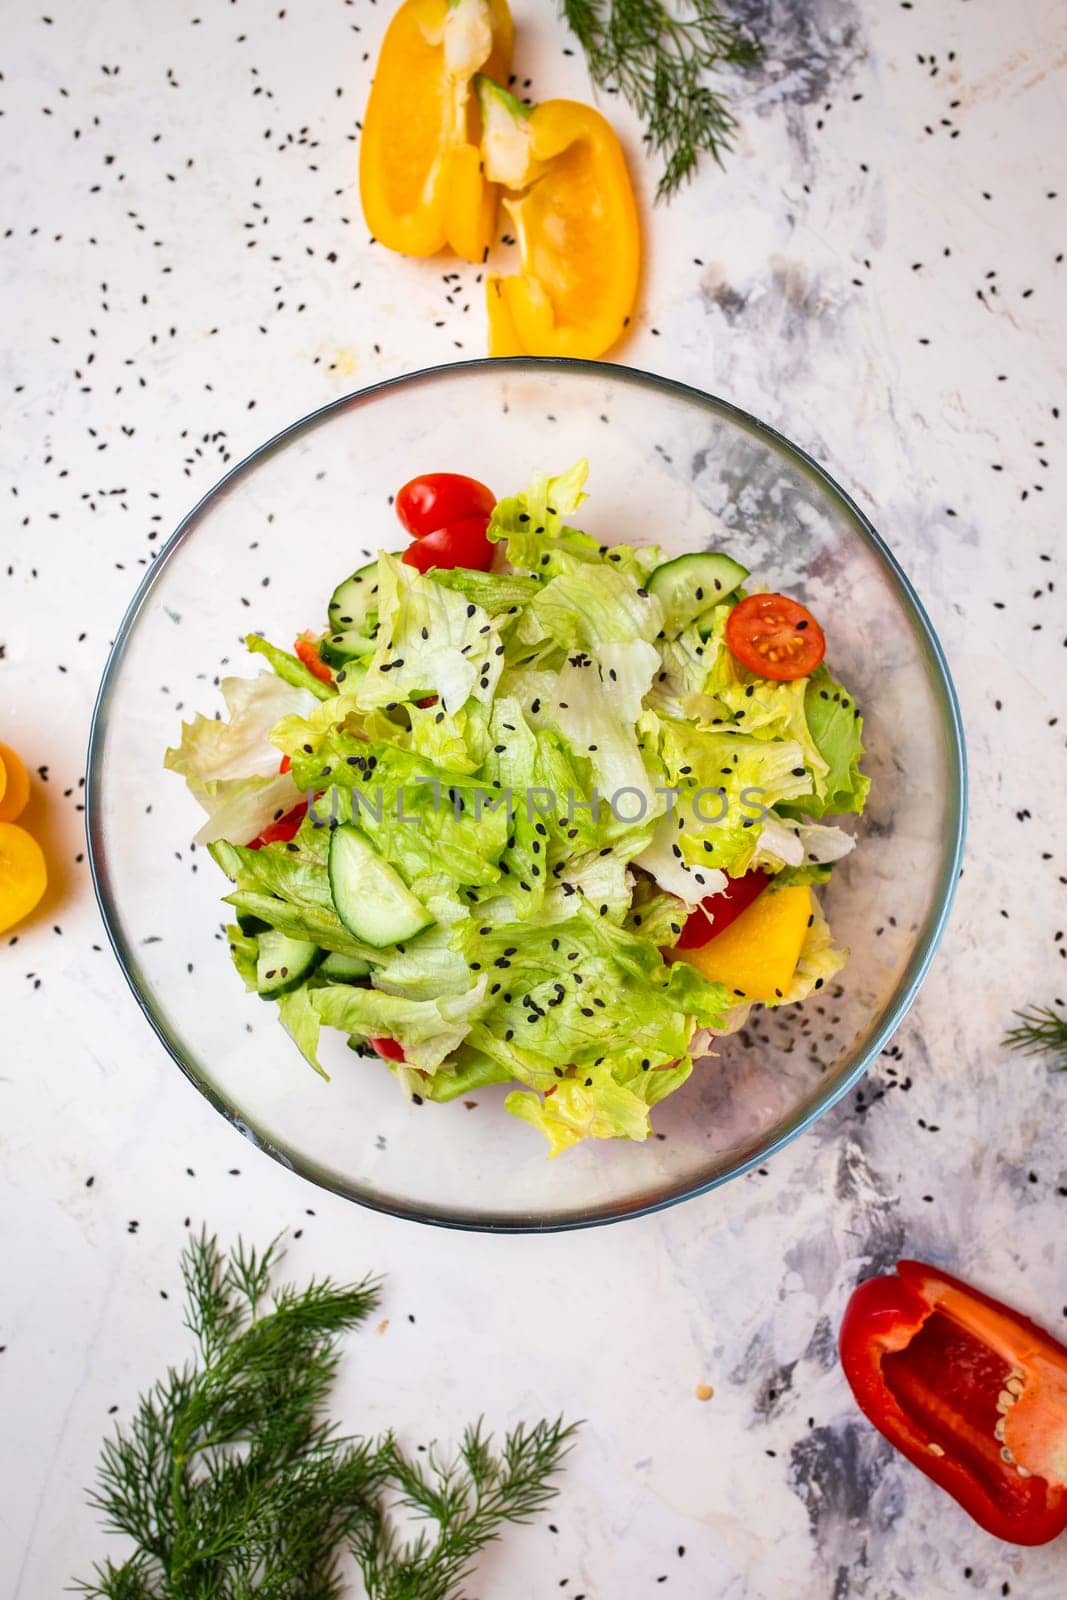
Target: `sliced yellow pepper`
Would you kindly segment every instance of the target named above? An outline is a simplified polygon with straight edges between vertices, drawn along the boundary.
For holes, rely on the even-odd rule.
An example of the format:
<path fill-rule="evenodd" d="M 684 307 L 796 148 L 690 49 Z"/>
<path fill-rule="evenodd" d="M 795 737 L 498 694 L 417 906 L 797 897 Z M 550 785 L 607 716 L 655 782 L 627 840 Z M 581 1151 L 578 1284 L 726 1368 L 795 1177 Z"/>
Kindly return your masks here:
<path fill-rule="evenodd" d="M 27 916 L 40 901 L 47 885 L 47 871 L 44 857 L 39 845 L 23 828 L 11 822 L 0 822 L 0 933 Z"/>
<path fill-rule="evenodd" d="M 14 750 L 0 741 L 0 822 L 14 822 L 21 813 L 29 798 L 29 778 L 25 765 Z"/>
<path fill-rule="evenodd" d="M 468 260 L 481 263 L 492 238 L 497 202 L 496 188 L 485 180 L 480 153 L 480 112 L 470 83 L 480 69 L 507 77 L 512 62 L 513 24 L 506 0 L 405 0 L 386 31 L 364 120 L 360 153 L 360 190 L 366 222 L 375 238 L 391 249 L 413 256 L 431 256 L 447 246 Z"/>
<path fill-rule="evenodd" d="M 490 276 L 487 285 L 491 355 L 525 354 L 596 358 L 617 342 L 630 322 L 638 289 L 641 249 L 637 208 L 623 151 L 610 124 L 593 108 L 570 100 L 549 100 L 529 109 L 484 75 L 477 79 L 484 129 L 482 145 L 486 174 L 507 189 L 503 204 L 515 226 L 521 253 L 521 272 L 513 277 Z"/>
<path fill-rule="evenodd" d="M 687 961 L 710 980 L 723 983 L 737 999 L 772 1001 L 783 996 L 794 976 L 812 912 L 811 890 L 803 885 L 764 892 L 722 932 L 702 946 L 675 952 L 674 959 Z"/>

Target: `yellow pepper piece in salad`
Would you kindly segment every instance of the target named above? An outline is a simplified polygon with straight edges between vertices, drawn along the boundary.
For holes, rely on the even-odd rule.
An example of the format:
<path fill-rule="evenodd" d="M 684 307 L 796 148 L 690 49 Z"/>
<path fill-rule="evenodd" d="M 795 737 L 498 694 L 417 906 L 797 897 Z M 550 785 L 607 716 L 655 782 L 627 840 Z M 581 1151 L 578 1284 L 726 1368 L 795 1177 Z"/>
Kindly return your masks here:
<path fill-rule="evenodd" d="M 484 74 L 476 80 L 483 121 L 482 151 L 486 176 L 506 190 L 503 204 L 517 231 L 522 268 L 516 276 L 491 276 L 487 282 L 491 356 L 521 354 L 595 358 L 609 350 L 623 335 L 633 313 L 640 276 L 641 243 L 637 209 L 626 161 L 616 134 L 600 112 L 576 101 L 556 99 L 528 108 Z"/>
<path fill-rule="evenodd" d="M 695 966 L 706 979 L 723 983 L 737 999 L 772 1002 L 786 993 L 796 971 L 812 911 L 811 890 L 804 884 L 761 894 L 736 920 L 702 946 L 675 952 L 673 957 Z"/>
<path fill-rule="evenodd" d="M 431 256 L 447 246 L 469 261 L 481 263 L 487 251 L 495 223 L 497 192 L 484 176 L 479 146 L 481 132 L 479 106 L 471 90 L 473 76 L 481 70 L 506 77 L 512 61 L 513 25 L 506 0 L 405 0 L 386 31 L 364 120 L 360 156 L 360 189 L 365 218 L 373 236 L 390 249 L 416 257 Z"/>

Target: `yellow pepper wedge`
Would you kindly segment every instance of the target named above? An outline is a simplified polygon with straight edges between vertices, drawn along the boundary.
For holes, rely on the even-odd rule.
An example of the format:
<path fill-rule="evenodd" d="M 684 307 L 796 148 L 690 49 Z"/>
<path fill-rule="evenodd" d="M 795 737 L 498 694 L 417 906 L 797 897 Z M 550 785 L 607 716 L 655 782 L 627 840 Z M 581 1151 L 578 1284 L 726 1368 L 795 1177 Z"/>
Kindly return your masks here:
<path fill-rule="evenodd" d="M 722 932 L 702 946 L 674 952 L 671 959 L 684 960 L 698 969 L 705 978 L 725 984 L 735 999 L 772 1001 L 783 996 L 795 974 L 812 912 L 811 890 L 806 886 L 800 885 L 764 892 Z"/>
<path fill-rule="evenodd" d="M 365 218 L 374 237 L 389 248 L 414 257 L 431 256 L 447 246 L 469 261 L 482 263 L 492 238 L 497 204 L 497 190 L 485 179 L 480 152 L 480 112 L 470 84 L 480 68 L 506 77 L 510 69 L 514 31 L 507 0 L 405 0 L 386 31 L 364 120 L 360 152 L 360 190 Z"/>
<path fill-rule="evenodd" d="M 514 276 L 491 276 L 486 283 L 491 356 L 518 354 L 596 358 L 620 340 L 631 319 L 639 285 L 641 246 L 637 208 L 623 151 L 610 124 L 594 108 L 568 100 L 548 100 L 531 109 L 481 74 L 477 81 L 484 128 L 482 146 L 487 176 L 505 187 L 503 205 L 514 224 L 521 252 L 521 272 Z"/>
<path fill-rule="evenodd" d="M 24 764 L 16 752 L 0 741 L 0 822 L 14 822 L 28 803 L 30 789 L 28 773 Z"/>
<path fill-rule="evenodd" d="M 35 840 L 23 828 L 12 822 L 0 822 L 0 933 L 25 918 L 41 900 L 47 886 L 47 871 L 43 853 Z"/>

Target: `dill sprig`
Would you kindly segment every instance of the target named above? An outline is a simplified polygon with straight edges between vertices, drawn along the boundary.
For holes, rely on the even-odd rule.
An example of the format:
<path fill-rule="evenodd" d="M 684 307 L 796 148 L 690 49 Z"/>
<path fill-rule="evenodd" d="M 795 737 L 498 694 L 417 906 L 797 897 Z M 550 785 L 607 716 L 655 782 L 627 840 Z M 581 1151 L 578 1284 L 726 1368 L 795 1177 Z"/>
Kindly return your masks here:
<path fill-rule="evenodd" d="M 732 148 L 738 122 L 724 100 L 706 81 L 707 75 L 726 66 L 750 66 L 759 56 L 759 43 L 725 13 L 718 0 L 681 0 L 674 8 L 664 0 L 560 0 L 562 14 L 584 49 L 593 81 L 608 92 L 620 92 L 646 124 L 645 142 L 664 162 L 656 198 L 668 198 L 693 176 L 701 156 L 709 153 L 721 166 L 723 152 Z"/>
<path fill-rule="evenodd" d="M 391 1432 L 380 1440 L 340 1437 L 323 1413 L 340 1358 L 339 1335 L 363 1323 L 379 1299 L 376 1279 L 342 1287 L 326 1280 L 270 1291 L 279 1242 L 258 1253 L 239 1244 L 226 1258 L 214 1238 L 201 1231 L 182 1252 L 187 1325 L 197 1345 L 197 1361 L 171 1370 L 139 1399 L 129 1427 L 104 1443 L 91 1500 L 109 1530 L 132 1539 L 135 1551 L 119 1564 L 107 1558 L 76 1591 L 97 1600 L 339 1600 L 345 1590 L 340 1561 L 350 1551 L 362 1572 L 367 1600 L 445 1600 L 468 1573 L 472 1560 L 506 1521 L 528 1521 L 558 1492 L 552 1480 L 575 1431 L 558 1420 L 514 1429 L 497 1455 L 479 1423 L 467 1429 L 455 1461 L 429 1451 L 424 1465 L 409 1461 Z M 402 1540 L 386 1508 L 399 1506 L 435 1527 Z"/>
<path fill-rule="evenodd" d="M 1031 1006 L 1013 1014 L 1018 1020 L 1017 1025 L 1006 1033 L 1001 1043 L 1026 1055 L 1048 1054 L 1052 1069 L 1067 1071 L 1067 1019 L 1048 1007 Z"/>

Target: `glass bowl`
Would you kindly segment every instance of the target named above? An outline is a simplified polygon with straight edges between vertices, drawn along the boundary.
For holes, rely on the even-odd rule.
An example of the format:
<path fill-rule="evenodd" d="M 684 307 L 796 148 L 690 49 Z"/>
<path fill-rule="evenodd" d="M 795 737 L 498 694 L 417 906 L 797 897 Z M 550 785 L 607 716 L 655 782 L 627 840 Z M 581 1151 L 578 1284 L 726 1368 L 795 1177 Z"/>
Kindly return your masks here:
<path fill-rule="evenodd" d="M 725 402 L 680 384 L 610 364 L 517 359 L 462 363 L 389 381 L 330 404 L 275 437 L 228 474 L 185 519 L 149 570 L 122 624 L 101 683 L 90 740 L 87 817 L 93 877 L 111 942 L 137 999 L 166 1049 L 198 1089 L 257 1146 L 319 1185 L 393 1215 L 462 1228 L 527 1231 L 583 1226 L 641 1214 L 711 1189 L 766 1159 L 843 1096 L 882 1049 L 913 999 L 943 931 L 960 866 L 965 810 L 965 758 L 957 703 L 939 642 L 905 575 L 866 518 L 823 470 L 781 435 Z M 270 1009 L 241 989 L 222 936 L 224 879 L 206 853 L 188 844 L 203 819 L 181 780 L 161 767 L 182 718 L 219 707 L 218 677 L 259 671 L 239 641 L 252 628 L 283 642 L 321 617 L 331 588 L 372 549 L 404 544 L 389 504 L 393 490 L 421 470 L 458 469 L 512 493 L 540 469 L 559 470 L 588 456 L 591 496 L 577 521 L 603 540 L 657 541 L 674 552 L 726 547 L 768 585 L 803 599 L 828 625 L 830 660 L 863 707 L 872 789 L 855 852 L 839 864 L 823 897 L 834 933 L 852 957 L 830 989 L 799 1007 L 760 1011 L 653 1114 L 657 1135 L 643 1144 L 589 1141 L 550 1162 L 539 1134 L 502 1111 L 503 1088 L 476 1091 L 466 1103 L 409 1105 L 384 1067 L 351 1055 L 339 1034 L 324 1033 L 328 1084 L 309 1070 Z"/>

